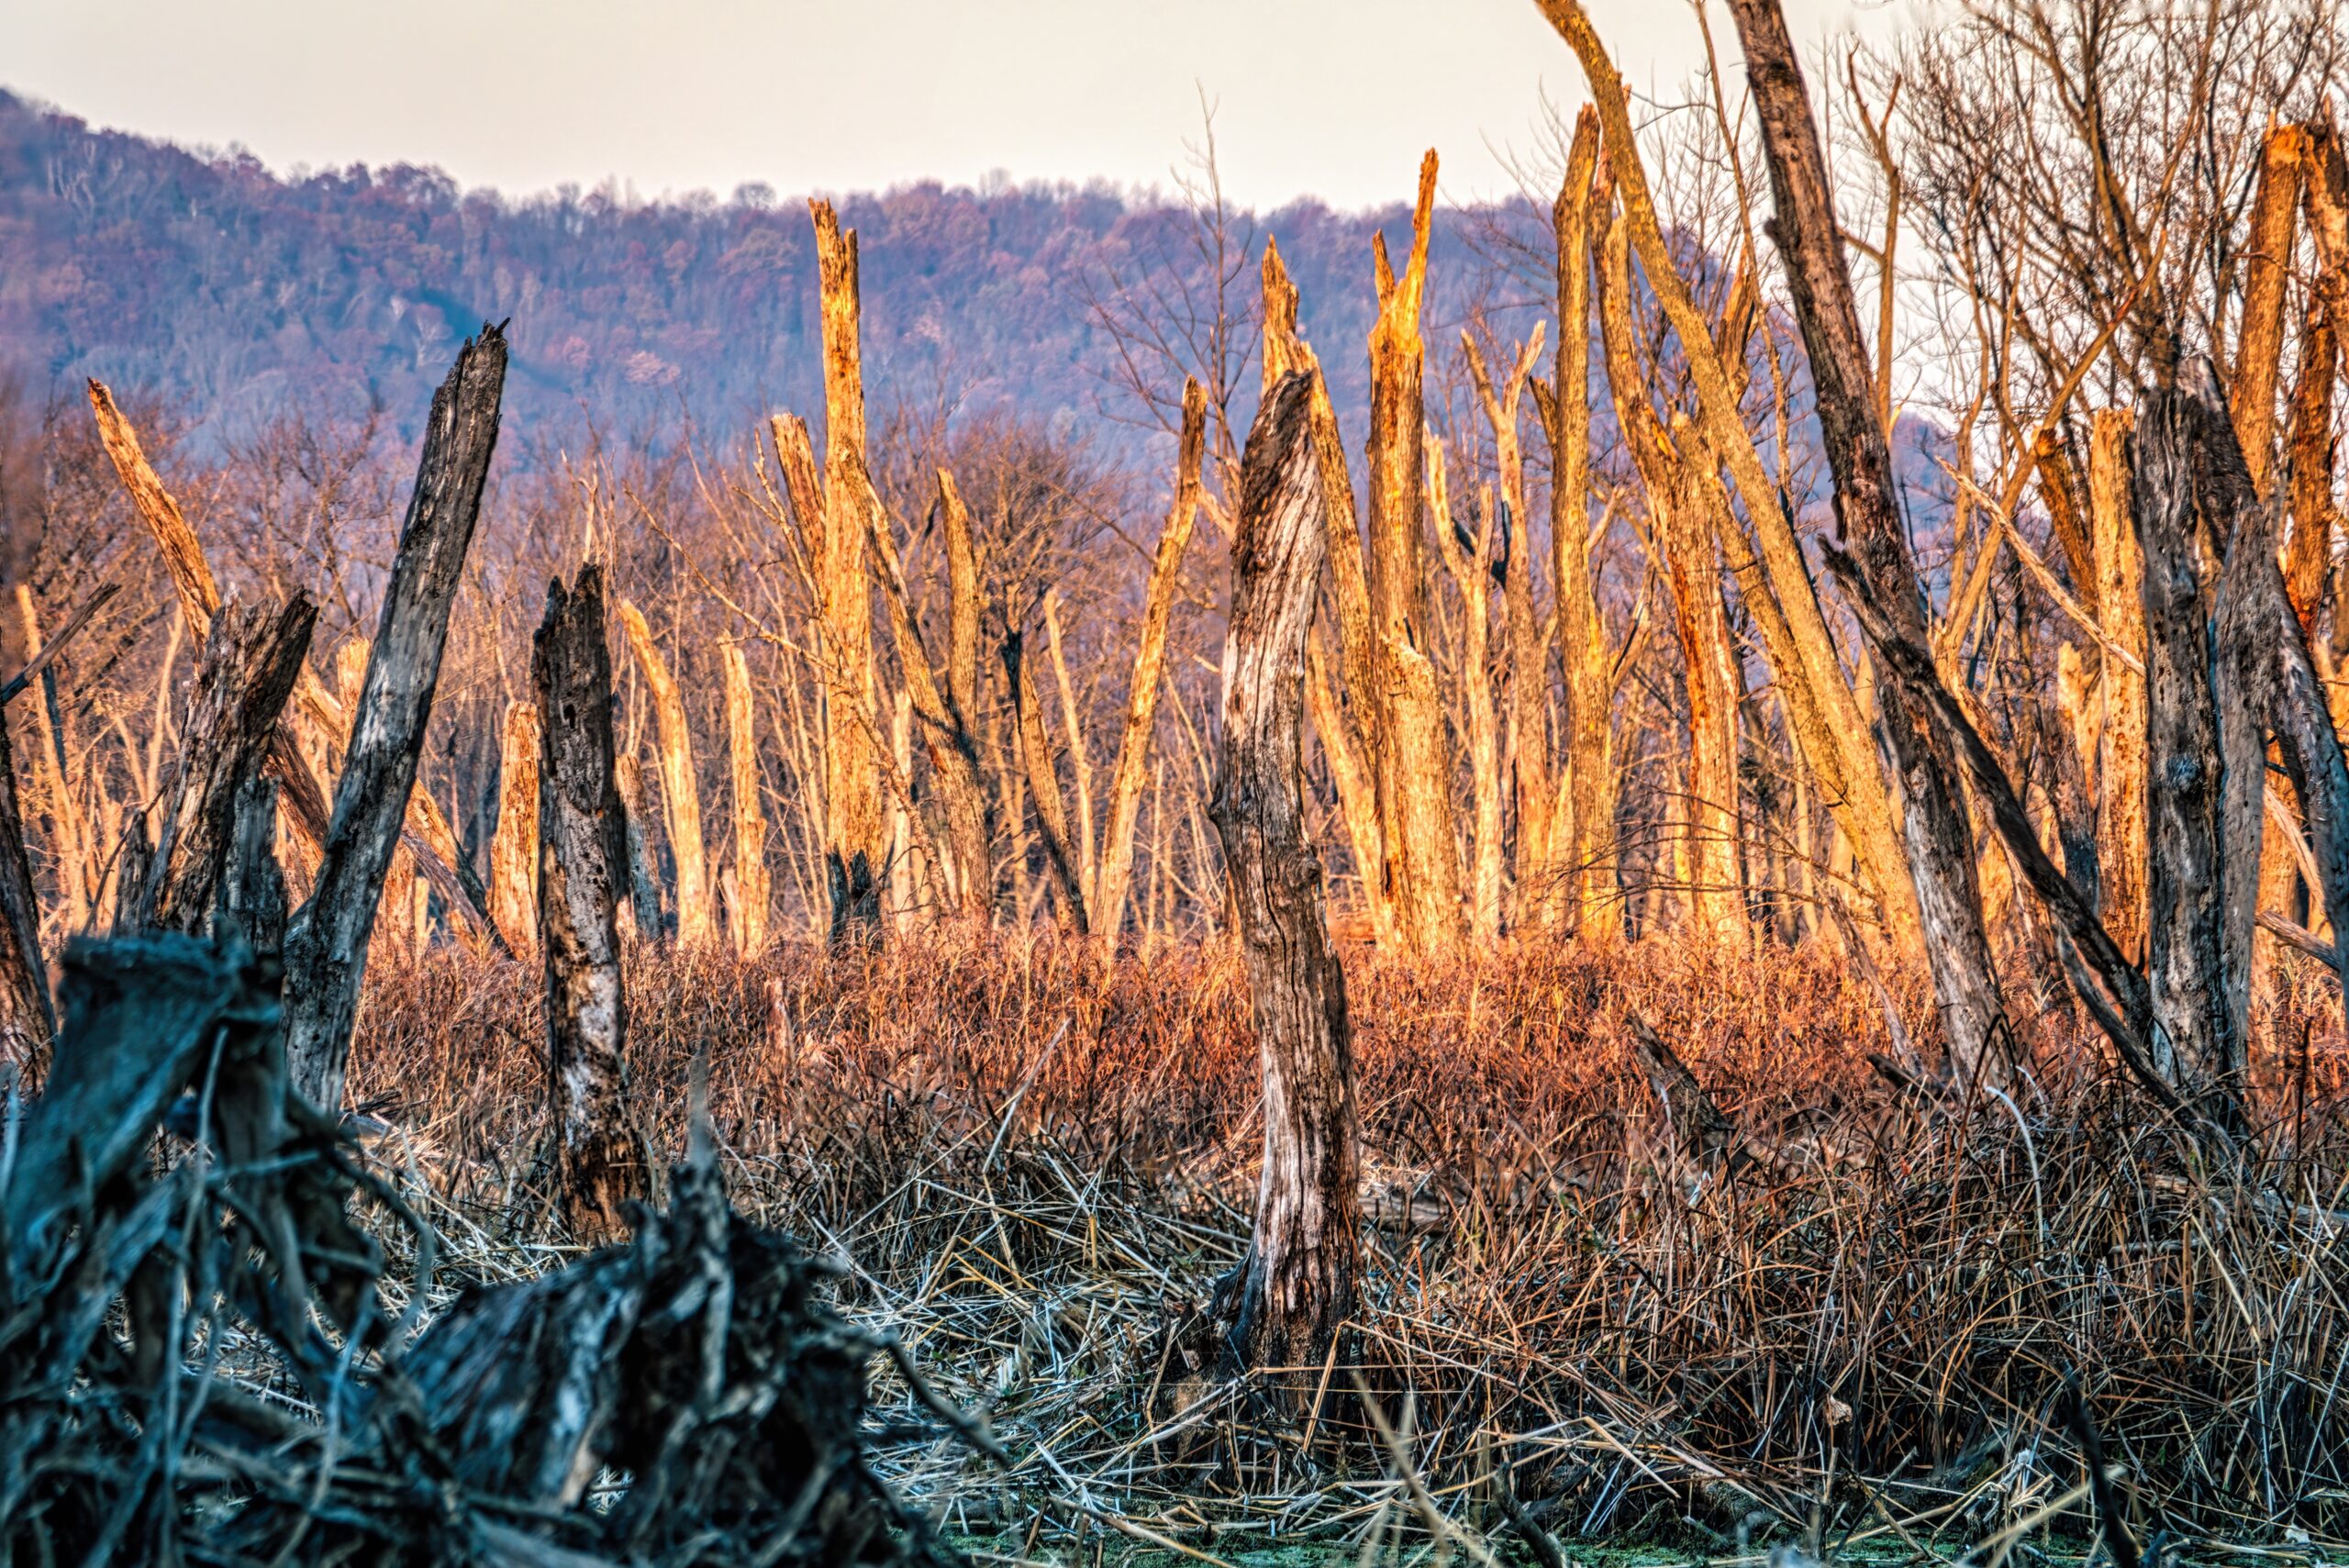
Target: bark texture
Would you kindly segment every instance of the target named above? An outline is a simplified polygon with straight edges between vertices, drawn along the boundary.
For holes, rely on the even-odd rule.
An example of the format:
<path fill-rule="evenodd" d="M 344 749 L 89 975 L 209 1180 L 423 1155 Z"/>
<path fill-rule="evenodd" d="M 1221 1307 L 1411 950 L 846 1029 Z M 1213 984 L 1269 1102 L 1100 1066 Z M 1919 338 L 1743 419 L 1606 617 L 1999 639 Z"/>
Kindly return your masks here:
<path fill-rule="evenodd" d="M 532 676 L 543 724 L 539 769 L 537 895 L 544 977 L 547 1053 L 562 1208 L 573 1233 L 596 1241 L 612 1239 L 625 1232 L 624 1204 L 649 1196 L 647 1162 L 629 1113 L 625 1056 L 627 1007 L 616 911 L 627 858 L 625 817 L 616 777 L 611 670 L 601 570 L 589 564 L 568 592 L 558 580 L 550 584 L 546 611 L 533 642 Z"/>
<path fill-rule="evenodd" d="M 0 1058 L 21 1066 L 51 1040 L 56 1027 L 40 938 L 40 912 L 23 833 L 15 765 L 5 714 L 0 714 Z M 135 835 L 126 854 L 140 841 Z"/>
<path fill-rule="evenodd" d="M 1332 1351 L 1353 1309 L 1359 1261 L 1359 1159 L 1344 979 L 1327 935 L 1320 863 L 1307 835 L 1299 771 L 1303 660 L 1325 548 L 1319 476 L 1310 431 L 1313 377 L 1303 372 L 1287 374 L 1263 403 L 1244 450 L 1241 508 L 1232 545 L 1233 600 L 1224 660 L 1226 709 L 1211 810 L 1223 847 L 1256 1022 L 1264 1099 L 1264 1159 L 1250 1250 L 1221 1291 L 1237 1318 L 1228 1344 L 1247 1365 L 1318 1369 Z M 1297 1415 L 1310 1412 L 1317 1377 L 1292 1373 L 1274 1391 Z"/>
<path fill-rule="evenodd" d="M 507 348 L 499 329 L 486 327 L 462 350 L 430 408 L 417 473 L 386 589 L 312 894 L 295 918 L 287 939 L 287 1056 L 295 1084 L 313 1100 L 330 1108 L 338 1105 L 374 912 L 409 804 L 437 684 L 449 622 L 497 433 Z"/>

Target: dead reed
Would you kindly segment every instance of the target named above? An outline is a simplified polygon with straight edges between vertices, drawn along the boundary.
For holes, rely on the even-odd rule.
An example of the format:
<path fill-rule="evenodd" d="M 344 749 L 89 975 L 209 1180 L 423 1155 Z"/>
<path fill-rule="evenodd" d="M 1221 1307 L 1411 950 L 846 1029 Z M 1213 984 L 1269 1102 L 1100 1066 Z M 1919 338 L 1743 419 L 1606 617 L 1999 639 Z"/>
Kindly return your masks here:
<path fill-rule="evenodd" d="M 2348 1346 L 2346 1052 L 2313 980 L 2288 959 L 2261 1010 L 2263 1121 L 2234 1170 L 2215 1170 L 2061 1019 L 2047 1019 L 2021 1091 L 1959 1113 L 1892 1087 L 1867 1061 L 1891 1045 L 1887 1000 L 1919 1040 L 1931 1034 L 1929 989 L 1895 975 L 1889 999 L 1830 957 L 1518 944 L 1436 970 L 1359 958 L 1349 965 L 1373 1224 L 1357 1366 L 1303 1369 L 1344 1394 L 1356 1377 L 1405 1435 L 1427 1494 L 1419 1503 L 1346 1401 L 1313 1431 L 1278 1430 L 1248 1395 L 1194 1377 L 1171 1333 L 1244 1245 L 1259 1128 L 1248 1013 L 1236 966 L 1218 950 L 1177 949 L 1107 962 L 1082 944 L 947 935 L 911 938 L 875 956 L 779 947 L 759 962 L 638 950 L 631 979 L 633 1091 L 660 1164 L 680 1155 L 693 1059 L 707 1057 L 712 1121 L 742 1209 L 850 1260 L 843 1306 L 905 1336 L 942 1391 L 985 1412 L 1019 1469 L 1014 1484 L 954 1443 L 884 1373 L 899 1478 L 974 1538 L 1005 1530 L 1014 1554 L 1077 1529 L 1174 1539 L 1209 1555 L 1300 1538 L 1366 1545 L 1385 1530 L 1503 1529 L 1501 1480 L 1554 1535 L 1679 1540 L 1711 1551 L 1758 1531 L 1911 1551 L 1980 1544 L 2019 1526 L 2089 1530 L 2066 1398 L 2076 1385 L 2147 1536 L 2287 1543 L 2349 1535 Z M 451 1241 L 442 1278 L 526 1271 L 561 1248 L 547 1214 L 535 977 L 440 951 L 373 975 L 352 1071 L 353 1095 L 386 1124 L 385 1164 L 415 1172 Z M 1740 1125 L 1733 1150 L 1681 1148 L 1627 1041 L 1630 1011 L 1655 1025 Z"/>

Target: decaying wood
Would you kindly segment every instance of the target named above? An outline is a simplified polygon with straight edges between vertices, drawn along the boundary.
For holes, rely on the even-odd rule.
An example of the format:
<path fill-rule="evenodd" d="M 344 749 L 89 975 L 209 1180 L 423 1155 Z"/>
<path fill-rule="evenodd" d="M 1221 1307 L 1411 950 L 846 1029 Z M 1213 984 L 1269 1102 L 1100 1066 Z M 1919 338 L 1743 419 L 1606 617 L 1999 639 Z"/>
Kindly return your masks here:
<path fill-rule="evenodd" d="M 538 918 L 536 898 L 539 851 L 539 776 L 541 742 L 540 708 L 527 702 L 508 704 L 502 727 L 497 817 L 491 845 L 490 917 L 510 950 L 518 957 L 535 958 Z"/>
<path fill-rule="evenodd" d="M 23 833 L 13 749 L 4 714 L 0 714 L 0 1058 L 21 1065 L 50 1041 L 56 1029 L 40 935 L 40 910 Z"/>
<path fill-rule="evenodd" d="M 1000 1450 L 930 1393 L 901 1350 L 845 1325 L 824 1306 L 826 1270 L 787 1238 L 748 1225 L 729 1208 L 703 1123 L 665 1214 L 643 1214 L 634 1240 L 525 1283 L 463 1295 L 407 1345 L 377 1293 L 383 1252 L 345 1214 L 360 1187 L 413 1235 L 420 1289 L 431 1289 L 434 1238 L 394 1191 L 367 1174 L 344 1134 L 288 1087 L 274 967 L 224 925 L 214 941 L 170 932 L 68 946 L 61 990 L 67 1033 L 43 1092 L 14 1128 L 0 1207 L 0 1554 L 11 1561 L 565 1564 L 690 1561 L 733 1568 L 952 1568 L 960 1559 L 866 1467 L 864 1368 L 887 1354 L 933 1408 L 1002 1462 Z M 221 1343 L 282 1367 L 299 1399 L 262 1402 L 220 1371 Z M 261 780 L 243 792 L 238 863 L 265 863 L 273 785 Z M 267 886 L 237 873 L 228 904 L 239 929 L 268 927 Z M 152 1174 L 148 1156 L 164 1127 L 195 1151 Z M 626 1475 L 624 1489 L 588 1489 L 607 1471 Z"/>
<path fill-rule="evenodd" d="M 1403 946 L 1414 953 L 1441 952 L 1457 944 L 1463 932 L 1463 891 L 1447 728 L 1429 638 L 1425 566 L 1423 343 L 1419 323 L 1432 228 L 1437 159 L 1431 150 L 1421 164 L 1410 254 L 1399 277 L 1387 260 L 1383 236 L 1373 236 L 1379 310 L 1370 335 L 1370 435 L 1365 464 L 1368 488 L 1369 600 L 1384 713 L 1370 761 L 1378 787 L 1386 884 Z"/>
<path fill-rule="evenodd" d="M 2099 855 L 2101 917 L 2122 952 L 2136 963 L 2143 960 L 2146 922 L 2145 735 L 2143 560 L 2129 509 L 2127 446 L 2133 417 L 2125 410 L 2103 410 L 2092 418 L 2090 447 L 2090 523 L 2096 573 L 2093 604 L 2102 632 L 2098 690 L 2100 717 Z"/>
<path fill-rule="evenodd" d="M 451 614 L 496 439 L 507 350 L 502 332 L 487 326 L 464 346 L 432 403 L 415 484 L 390 576 L 312 893 L 295 918 L 287 941 L 287 1055 L 296 1084 L 309 1097 L 330 1107 L 338 1103 L 375 906 L 407 811 L 438 680 Z"/>
<path fill-rule="evenodd" d="M 1334 411 L 1317 359 L 1297 330 L 1298 291 L 1288 277 L 1275 243 L 1268 239 L 1263 258 L 1262 393 L 1267 395 L 1285 374 L 1301 370 L 1312 375 L 1311 429 L 1323 490 L 1330 600 L 1339 639 L 1339 672 L 1349 706 L 1341 705 L 1327 668 L 1313 679 L 1316 730 L 1341 782 L 1340 806 L 1345 816 L 1362 895 L 1378 942 L 1390 948 L 1402 940 L 1386 876 L 1385 835 L 1372 760 L 1383 745 L 1386 707 L 1351 475 Z M 1317 633 L 1308 648 L 1319 651 Z M 1362 788 L 1345 787 L 1358 778 Z"/>
<path fill-rule="evenodd" d="M 1200 470 L 1205 448 L 1206 393 L 1197 382 L 1186 377 L 1174 499 L 1156 547 L 1145 593 L 1144 609 L 1118 754 L 1111 778 L 1108 821 L 1091 911 L 1095 929 L 1108 944 L 1116 941 L 1130 892 L 1135 837 L 1148 759 L 1155 731 L 1158 697 L 1164 676 L 1166 641 L 1182 562 L 1196 522 L 1201 494 Z"/>
<path fill-rule="evenodd" d="M 2340 374 L 2340 350 L 2331 308 L 2321 299 L 2312 302 L 2300 341 L 2288 451 L 2289 536 L 2286 550 L 2288 598 L 2303 629 L 2314 626 L 2321 611 L 2325 582 L 2332 566 L 2332 540 L 2336 512 L 2333 503 L 2333 392 Z"/>
<path fill-rule="evenodd" d="M 1842 539 L 1867 579 L 1876 606 L 1907 636 L 1929 642 L 1924 596 L 1902 518 L 1887 437 L 1836 223 L 1824 157 L 1800 68 L 1777 0 L 1731 0 L 1771 173 L 1776 237 L 1808 353 L 1821 440 L 1832 473 L 1835 513 Z M 1908 861 L 1953 1072 L 1964 1082 L 1998 1075 L 1993 1042 L 2003 1009 L 1981 908 L 1973 840 L 1955 761 L 1928 711 L 1925 696 L 1898 681 L 1876 688 L 1881 729 L 1901 777 L 1902 819 Z"/>
<path fill-rule="evenodd" d="M 988 798 L 979 771 L 977 741 L 970 724 L 975 691 L 978 580 L 967 512 L 949 473 L 939 471 L 939 504 L 947 536 L 952 602 L 946 686 L 940 686 L 904 577 L 895 543 L 885 528 L 878 528 L 872 542 L 903 678 L 946 809 L 943 846 L 957 911 L 966 917 L 983 922 L 991 915 L 993 900 Z"/>
<path fill-rule="evenodd" d="M 1264 401 L 1244 448 L 1240 513 L 1232 539 L 1233 595 L 1227 644 L 1223 732 L 1211 812 L 1222 842 L 1257 1029 L 1264 1102 L 1264 1157 L 1250 1250 L 1218 1294 L 1235 1325 L 1227 1343 L 1252 1366 L 1296 1369 L 1321 1367 L 1353 1310 L 1358 1268 L 1359 1162 L 1345 982 L 1327 933 L 1320 863 L 1308 835 L 1299 777 L 1302 669 L 1325 548 L 1321 485 L 1311 434 L 1312 374 L 1288 373 Z M 1272 1388 L 1294 1413 L 1308 1416 L 1318 1398 L 1316 1376 L 1291 1371 Z"/>
<path fill-rule="evenodd" d="M 1424 439 L 1428 454 L 1427 505 L 1438 544 L 1462 600 L 1458 672 L 1465 724 L 1472 795 L 1470 933 L 1478 943 L 1497 940 L 1503 917 L 1504 843 L 1504 802 L 1500 774 L 1500 739 L 1491 666 L 1491 566 L 1495 523 L 1488 490 L 1475 536 L 1463 544 L 1466 531 L 1453 513 L 1449 493 L 1448 462 L 1440 439 L 1430 430 Z"/>
<path fill-rule="evenodd" d="M 1551 528 L 1558 639 L 1566 695 L 1564 758 L 1567 795 L 1567 840 L 1560 908 L 1575 908 L 1580 932 L 1590 940 L 1619 939 L 1622 926 L 1615 827 L 1618 791 L 1611 735 L 1615 675 L 1589 547 L 1588 493 L 1591 462 L 1588 395 L 1593 199 L 1599 149 L 1598 121 L 1587 106 L 1578 116 L 1564 177 L 1553 206 L 1559 330 L 1552 386 L 1536 388 L 1552 451 Z"/>
<path fill-rule="evenodd" d="M 1015 625 L 1005 635 L 999 651 L 1014 704 L 1014 740 L 1034 806 L 1057 895 L 1060 917 L 1066 928 L 1083 934 L 1089 929 L 1078 855 L 1072 838 L 1064 795 L 1060 781 L 1023 632 Z"/>
<path fill-rule="evenodd" d="M 639 939 L 647 941 L 660 941 L 666 933 L 661 886 L 652 863 L 651 852 L 641 829 L 645 810 L 640 764 L 633 754 L 623 753 L 617 756 L 615 767 L 616 784 L 623 804 L 630 905 Z"/>
<path fill-rule="evenodd" d="M 2251 948 L 2266 766 L 2260 690 L 2247 690 L 2242 661 L 2256 657 L 2256 642 L 2238 622 L 2249 569 L 2239 566 L 2238 552 L 2273 549 L 2227 413 L 2205 365 L 2197 365 L 2177 389 L 2157 389 L 2143 401 L 2130 443 L 2130 503 L 2144 569 L 2148 939 L 2146 965 L 2154 1026 L 2149 1047 L 2155 1069 L 2229 1129 L 2240 1125 L 2247 1041 Z"/>
<path fill-rule="evenodd" d="M 206 929 L 230 854 L 239 790 L 261 773 L 309 644 L 317 607 L 306 595 L 298 593 L 277 609 L 227 602 L 213 617 L 197 668 L 195 690 L 182 731 L 179 760 L 159 816 L 160 833 L 141 906 L 129 916 L 131 925 L 197 934 Z"/>
<path fill-rule="evenodd" d="M 2264 493 L 2271 468 L 2277 399 L 2285 332 L 2285 306 L 2310 138 L 2304 127 L 2284 126 L 2270 131 L 2264 144 L 2245 260 L 2242 317 L 2231 413 L 2253 484 Z"/>
<path fill-rule="evenodd" d="M 841 229 L 830 204 L 818 200 L 809 203 L 817 239 L 826 395 L 825 518 L 819 572 L 824 632 L 821 661 L 826 680 L 825 756 L 826 856 L 831 883 L 833 938 L 877 938 L 880 929 L 879 877 L 885 852 L 878 760 L 871 696 L 871 591 L 864 560 L 868 535 L 885 525 L 867 470 L 856 234 Z"/>
<path fill-rule="evenodd" d="M 621 602 L 619 617 L 651 698 L 655 717 L 656 755 L 671 854 L 676 866 L 676 915 L 679 943 L 690 951 L 702 949 L 716 941 L 719 926 L 701 824 L 697 768 L 682 694 L 656 644 L 646 619 L 632 603 Z"/>
<path fill-rule="evenodd" d="M 173 581 L 188 632 L 201 642 L 220 603 L 220 595 L 198 539 L 146 458 L 133 429 L 103 384 L 92 380 L 87 387 L 102 441 L 136 511 L 152 536 Z M 306 734 L 339 757 L 350 744 L 351 706 L 340 701 L 305 663 L 297 675 L 295 718 L 272 751 L 269 766 L 281 782 L 289 818 L 315 854 L 325 842 L 329 829 L 328 804 L 319 780 L 304 762 Z M 458 848 L 454 832 L 431 795 L 416 788 L 408 800 L 402 838 L 448 905 L 474 921 L 487 921 L 486 890 Z"/>
<path fill-rule="evenodd" d="M 748 958 L 763 951 L 766 945 L 771 886 L 765 848 L 767 828 L 763 806 L 753 695 L 747 659 L 740 643 L 729 642 L 722 646 L 734 841 L 731 888 L 727 908 L 729 929 L 737 952 Z"/>
<path fill-rule="evenodd" d="M 16 598 L 28 656 L 40 673 L 39 700 L 31 704 L 34 753 L 50 822 L 57 880 L 67 902 L 66 915 L 72 928 L 85 929 L 93 919 L 97 895 L 95 856 L 73 782 L 69 779 L 62 711 L 53 673 L 49 668 L 31 584 L 20 582 L 16 587 Z"/>
<path fill-rule="evenodd" d="M 627 855 L 625 817 L 615 773 L 612 680 L 601 569 L 584 566 L 571 590 L 551 582 L 545 615 L 533 641 L 532 677 L 542 720 L 539 764 L 537 890 L 540 945 L 544 955 L 546 1040 L 560 1184 L 565 1218 L 574 1234 L 603 1240 L 623 1233 L 625 1204 L 647 1195 L 648 1165 L 629 1116 L 625 1060 L 627 1008 L 616 911 Z"/>

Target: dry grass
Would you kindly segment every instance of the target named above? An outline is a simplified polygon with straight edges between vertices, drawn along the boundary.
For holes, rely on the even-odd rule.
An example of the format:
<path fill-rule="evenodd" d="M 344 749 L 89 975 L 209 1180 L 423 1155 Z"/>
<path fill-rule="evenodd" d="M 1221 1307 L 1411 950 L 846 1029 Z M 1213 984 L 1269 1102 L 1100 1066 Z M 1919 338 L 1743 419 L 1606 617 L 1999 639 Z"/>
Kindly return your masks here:
<path fill-rule="evenodd" d="M 631 983 L 633 1069 L 659 1160 L 680 1153 L 691 1059 L 707 1052 L 713 1118 L 740 1206 L 851 1259 L 850 1309 L 896 1326 L 945 1393 L 985 1410 L 1020 1468 L 1014 1483 L 940 1437 L 901 1391 L 891 1453 L 901 1480 L 1014 1556 L 1067 1545 L 1070 1531 L 1175 1538 L 1212 1556 L 1300 1539 L 1364 1548 L 1393 1533 L 1494 1529 L 1497 1465 L 1554 1534 L 1674 1540 L 1705 1551 L 1777 1531 L 1901 1552 L 1980 1544 L 2027 1522 L 2087 1530 L 2064 1390 L 2076 1377 L 2138 1509 L 2137 1529 L 2283 1546 L 2349 1536 L 2349 1252 L 2341 1246 L 2349 1059 L 2320 978 L 2292 968 L 2263 1011 L 2265 1129 L 2242 1171 L 2213 1172 L 2077 1038 L 2050 1020 L 2026 1091 L 1957 1118 L 1897 1095 L 1866 1064 L 1888 1042 L 1883 998 L 1824 955 L 1692 955 L 1658 941 L 1610 955 L 1523 944 L 1434 973 L 1363 958 L 1349 966 L 1375 1220 L 1359 1369 L 1431 1489 L 1420 1506 L 1356 1413 L 1310 1433 L 1276 1431 L 1241 1390 L 1186 1383 L 1163 1331 L 1243 1245 L 1258 1134 L 1252 1036 L 1236 964 L 1197 949 L 1107 963 L 1075 944 L 932 937 L 867 958 L 779 949 L 761 963 L 640 952 Z M 429 1184 L 458 1270 L 491 1277 L 557 1254 L 542 1201 L 535 976 L 439 954 L 373 978 L 352 1089 L 408 1136 L 384 1143 Z M 1678 1151 L 1622 1032 L 1627 1008 L 1654 1023 L 1770 1156 L 1732 1174 Z M 1894 980 L 1909 1032 L 1928 1034 L 1926 989 Z"/>

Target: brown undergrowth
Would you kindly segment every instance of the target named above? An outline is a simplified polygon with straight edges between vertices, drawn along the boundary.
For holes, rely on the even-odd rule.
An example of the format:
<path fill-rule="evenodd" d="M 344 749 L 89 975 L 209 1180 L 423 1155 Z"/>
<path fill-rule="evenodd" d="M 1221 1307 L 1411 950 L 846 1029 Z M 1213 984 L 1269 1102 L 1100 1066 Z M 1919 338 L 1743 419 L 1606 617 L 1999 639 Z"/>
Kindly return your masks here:
<path fill-rule="evenodd" d="M 1405 1433 L 1422 1500 L 1346 1400 L 1311 1431 L 1275 1430 L 1261 1406 L 1187 1368 L 1168 1332 L 1244 1246 L 1258 1131 L 1251 1028 L 1238 968 L 1220 949 L 1177 949 L 1107 962 L 1080 943 L 934 934 L 851 955 L 781 947 L 758 962 L 639 950 L 631 971 L 631 1071 L 657 1166 L 678 1157 L 693 1059 L 706 1058 L 713 1126 L 742 1208 L 848 1259 L 845 1307 L 903 1335 L 945 1393 L 986 1413 L 1019 1469 L 1010 1479 L 941 1436 L 899 1387 L 891 1452 L 900 1479 L 973 1539 L 1008 1531 L 1013 1552 L 1085 1529 L 1179 1539 L 1212 1555 L 1303 1538 L 1359 1546 L 1388 1529 L 1477 1534 L 1502 1526 L 1502 1481 L 1554 1536 L 1665 1535 L 1703 1550 L 1772 1530 L 1909 1551 L 2089 1521 L 2066 1389 L 2076 1385 L 2131 1497 L 2135 1531 L 2287 1543 L 2349 1535 L 2349 1251 L 2342 1245 L 2349 1062 L 2323 977 L 2287 959 L 2261 1008 L 2260 1132 L 2232 1169 L 2215 1168 L 2059 1014 L 2027 1027 L 2029 1066 L 2009 1096 L 1955 1110 L 1891 1086 L 1868 1058 L 1896 1047 L 1887 1014 L 1930 1045 L 1929 988 L 1894 975 L 1887 994 L 1828 951 L 1703 954 L 1655 940 L 1614 952 L 1522 942 L 1435 971 L 1357 955 L 1348 963 L 1373 1226 L 1357 1366 L 1303 1369 L 1342 1395 L 1360 1384 Z M 526 1272 L 561 1251 L 547 1214 L 535 975 L 440 952 L 371 978 L 351 1091 L 384 1126 L 378 1154 L 428 1192 L 463 1276 Z M 1625 1030 L 1633 1010 L 1661 1031 L 1740 1125 L 1733 1151 L 1679 1148 Z"/>

